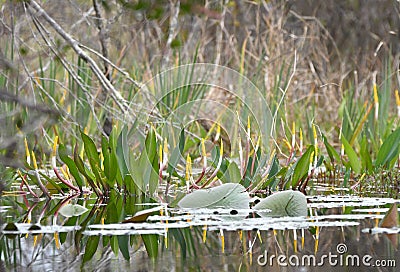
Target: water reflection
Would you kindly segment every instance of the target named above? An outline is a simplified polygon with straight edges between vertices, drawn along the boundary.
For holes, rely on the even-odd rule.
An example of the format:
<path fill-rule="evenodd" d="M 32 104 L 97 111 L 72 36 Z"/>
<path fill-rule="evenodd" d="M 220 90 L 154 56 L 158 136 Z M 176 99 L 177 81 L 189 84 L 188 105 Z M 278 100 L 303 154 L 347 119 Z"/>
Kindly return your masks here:
<path fill-rule="evenodd" d="M 400 257 L 396 244 L 399 238 L 399 228 L 387 229 L 378 228 L 380 222 L 393 199 L 373 198 L 361 198 L 337 196 L 312 197 L 309 205 L 310 215 L 306 218 L 261 218 L 250 210 L 237 211 L 233 215 L 230 210 L 194 211 L 172 209 L 162 210 L 162 214 L 150 215 L 145 222 L 122 224 L 118 223 L 140 210 L 155 207 L 151 205 L 143 205 L 149 199 L 140 199 L 141 205 L 136 205 L 137 199 L 117 196 L 102 200 L 78 196 L 50 201 L 32 202 L 24 196 L 1 200 L 1 215 L 5 222 L 20 222 L 13 225 L 16 229 L 4 230 L 4 224 L 0 236 L 0 246 L 1 265 L 12 271 L 73 271 L 77 270 L 90 271 L 274 271 L 321 271 L 322 267 L 326 271 L 396 271 L 396 267 L 376 267 L 377 263 L 388 265 L 400 265 Z M 78 204 L 89 209 L 79 216 L 65 217 L 57 212 L 67 203 Z M 363 263 L 363 258 L 367 259 L 368 263 Z"/>

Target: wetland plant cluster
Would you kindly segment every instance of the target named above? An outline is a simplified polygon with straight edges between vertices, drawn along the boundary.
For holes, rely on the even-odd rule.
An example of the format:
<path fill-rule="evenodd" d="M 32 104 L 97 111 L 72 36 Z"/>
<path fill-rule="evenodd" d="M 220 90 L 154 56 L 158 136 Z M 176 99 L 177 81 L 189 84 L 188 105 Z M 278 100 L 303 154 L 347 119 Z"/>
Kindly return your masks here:
<path fill-rule="evenodd" d="M 180 56 L 179 45 L 182 37 L 175 33 L 173 15 L 165 54 L 176 60 L 156 68 L 161 72 L 149 77 L 147 68 L 126 71 L 108 59 L 104 40 L 102 54 L 74 39 L 35 1 L 22 1 L 31 29 L 47 43 L 50 59 L 43 52 L 31 63 L 24 59 L 30 44 L 16 51 L 18 39 L 2 40 L 4 58 L 10 65 L 0 75 L 0 122 L 8 133 L 1 133 L 0 156 L 0 215 L 11 213 L 10 206 L 23 209 L 12 217 L 0 216 L 2 227 L 0 257 L 11 259 L 6 235 L 35 234 L 35 240 L 47 231 L 53 234 L 57 249 L 67 241 L 67 229 L 53 227 L 71 227 L 75 232 L 75 247 L 78 252 L 84 249 L 83 262 L 90 261 L 100 246 L 107 247 L 129 259 L 131 248 L 143 243 L 150 258 L 157 257 L 162 246 L 167 249 L 169 238 L 178 242 L 182 255 L 194 254 L 196 247 L 189 229 L 172 228 L 168 239 L 164 228 L 146 232 L 146 225 L 135 235 L 123 228 L 117 236 L 101 236 L 92 230 L 123 222 L 127 224 L 145 224 L 150 216 L 160 216 L 159 222 L 169 222 L 168 209 L 181 208 L 225 208 L 233 213 L 218 215 L 229 218 L 244 209 L 244 218 L 254 216 L 307 216 L 307 209 L 304 195 L 311 194 L 317 184 L 322 183 L 333 190 L 340 188 L 351 194 L 366 195 L 382 194 L 387 197 L 398 197 L 400 183 L 400 99 L 398 90 L 392 86 L 399 68 L 393 68 L 391 56 L 386 58 L 382 73 L 377 77 L 375 72 L 373 83 L 360 88 L 358 80 L 346 80 L 335 119 L 340 120 L 334 129 L 330 129 L 331 120 L 316 122 L 318 102 L 313 96 L 306 96 L 311 106 L 301 115 L 302 107 L 288 101 L 290 89 L 298 74 L 299 57 L 297 49 L 288 61 L 282 61 L 271 77 L 267 90 L 262 89 L 266 82 L 256 77 L 247 78 L 246 68 L 259 75 L 261 70 L 251 68 L 265 65 L 261 62 L 245 64 L 249 55 L 246 49 L 247 37 L 242 42 L 236 72 L 224 66 L 199 64 L 203 56 L 199 45 L 190 62 Z M 25 82 L 20 81 L 24 74 L 11 65 L 18 62 L 27 74 Z M 33 94 L 34 103 L 22 97 L 25 91 Z M 283 196 L 277 191 L 286 191 L 285 197 L 276 203 L 269 200 Z M 47 27 L 61 36 L 63 41 L 53 38 Z M 198 238 L 205 240 L 206 233 L 196 228 Z M 312 226 L 309 232 L 318 236 L 318 227 Z M 185 7 L 171 6 L 178 14 Z M 289 208 L 297 196 L 301 203 Z M 216 15 L 210 10 L 201 9 L 208 16 Z M 122 47 L 118 55 L 122 58 L 126 52 Z M 219 232 L 220 243 L 224 243 L 223 232 Z M 105 31 L 101 23 L 97 25 L 100 32 Z M 232 8 L 227 4 L 222 10 Z M 221 95 L 230 99 L 221 100 Z M 48 230 L 45 225 L 54 226 Z"/>

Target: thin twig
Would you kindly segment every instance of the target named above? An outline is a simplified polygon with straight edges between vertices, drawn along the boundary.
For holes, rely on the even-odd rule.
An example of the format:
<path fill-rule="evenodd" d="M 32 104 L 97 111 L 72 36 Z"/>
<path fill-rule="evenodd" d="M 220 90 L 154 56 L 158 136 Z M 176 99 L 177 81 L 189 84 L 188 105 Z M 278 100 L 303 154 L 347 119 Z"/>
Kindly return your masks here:
<path fill-rule="evenodd" d="M 100 82 L 102 86 L 110 95 L 116 104 L 122 111 L 125 116 L 132 116 L 128 113 L 130 113 L 129 106 L 121 95 L 114 87 L 111 83 L 103 73 L 95 61 L 80 48 L 80 43 L 76 40 L 68 33 L 51 17 L 47 13 L 36 1 L 32 0 L 26 2 L 33 10 L 37 12 L 37 16 L 43 17 L 46 22 L 67 42 L 78 55 L 81 58 L 87 63 L 94 74 Z"/>

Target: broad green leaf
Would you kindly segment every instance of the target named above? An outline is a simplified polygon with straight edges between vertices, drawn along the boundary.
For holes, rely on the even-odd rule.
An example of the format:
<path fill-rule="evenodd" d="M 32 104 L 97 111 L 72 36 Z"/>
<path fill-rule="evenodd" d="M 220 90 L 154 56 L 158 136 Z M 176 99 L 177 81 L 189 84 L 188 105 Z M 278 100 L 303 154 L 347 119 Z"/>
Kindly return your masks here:
<path fill-rule="evenodd" d="M 91 138 L 83 132 L 81 132 L 81 137 L 83 141 L 84 145 L 84 150 L 88 158 L 92 160 L 92 163 L 94 163 L 98 165 L 100 165 L 100 161 L 98 152 L 95 144 Z"/>
<path fill-rule="evenodd" d="M 53 179 L 46 175 L 45 173 L 39 172 L 40 177 L 41 176 L 48 182 L 45 187 L 50 190 L 56 189 L 59 193 L 63 192 L 62 188 L 70 189 L 65 184 L 61 183 L 57 184 L 56 180 Z"/>
<path fill-rule="evenodd" d="M 223 174 L 220 179 L 227 182 L 235 183 L 239 183 L 241 180 L 241 176 L 239 168 L 236 163 L 237 162 L 231 161 L 232 162 L 226 161 L 228 165 L 226 170 Z"/>
<path fill-rule="evenodd" d="M 338 162 L 340 162 L 340 157 L 338 153 L 333 147 L 334 146 L 330 145 L 325 136 L 326 135 L 322 135 L 323 141 L 325 146 L 330 159 L 332 162 L 336 160 Z"/>
<path fill-rule="evenodd" d="M 128 260 L 130 259 L 129 248 L 129 235 L 118 235 L 118 242 L 119 248 L 122 254 L 126 260 Z"/>
<path fill-rule="evenodd" d="M 293 171 L 292 182 L 292 187 L 298 185 L 299 183 L 304 177 L 308 172 L 310 164 L 310 158 L 314 151 L 314 146 L 310 145 L 307 149 L 306 151 L 300 158 L 297 162 L 295 167 Z"/>
<path fill-rule="evenodd" d="M 378 152 L 377 157 L 375 163 L 375 167 L 380 167 L 387 164 L 399 155 L 400 149 L 400 127 L 393 132 L 389 135 L 380 148 Z"/>
<path fill-rule="evenodd" d="M 174 147 L 176 148 L 173 148 L 171 155 L 168 161 L 167 173 L 171 176 L 172 176 L 182 156 L 180 150 L 178 146 Z"/>
<path fill-rule="evenodd" d="M 181 249 L 182 258 L 185 259 L 187 255 L 187 249 L 185 237 L 182 233 L 182 231 L 181 229 L 177 229 L 173 228 L 174 229 L 170 229 L 169 232 L 179 244 Z"/>
<path fill-rule="evenodd" d="M 259 210 L 257 213 L 261 216 L 265 217 L 272 216 L 278 217 L 281 216 L 307 216 L 307 204 L 306 197 L 299 191 L 288 190 L 286 191 L 278 192 L 273 194 L 262 200 L 254 206 L 254 210 Z M 260 211 L 262 210 L 268 210 L 266 211 Z"/>
<path fill-rule="evenodd" d="M 60 208 L 59 213 L 65 217 L 72 217 L 81 215 L 85 213 L 88 209 L 78 204 L 67 204 Z"/>
<path fill-rule="evenodd" d="M 123 180 L 125 176 L 129 174 L 128 166 L 129 164 L 129 158 L 128 154 L 126 154 L 130 149 L 127 142 L 127 127 L 125 126 L 122 130 L 118 138 L 116 150 L 117 160 L 121 174 Z"/>
<path fill-rule="evenodd" d="M 158 237 L 160 236 L 153 234 L 142 234 L 141 236 L 146 248 L 148 255 L 151 259 L 153 259 L 157 258 L 158 254 Z"/>
<path fill-rule="evenodd" d="M 365 135 L 364 135 L 361 141 L 360 146 L 360 153 L 362 165 L 363 169 L 366 169 L 368 172 L 372 172 L 373 168 L 372 161 L 369 149 L 368 148 L 369 146 L 368 141 Z"/>
<path fill-rule="evenodd" d="M 75 180 L 81 191 L 83 186 L 84 182 L 81 176 L 75 163 L 67 154 L 67 152 L 65 146 L 60 144 L 58 150 L 58 154 L 60 158 L 67 166 L 69 170 L 69 171 Z"/>
<path fill-rule="evenodd" d="M 217 208 L 247 209 L 249 206 L 250 197 L 248 193 L 245 188 L 241 185 L 236 183 L 227 183 L 213 188 L 207 189 L 203 189 L 197 190 L 187 195 L 179 201 L 178 206 L 182 208 L 210 208 L 208 209 Z"/>
<path fill-rule="evenodd" d="M 108 184 L 112 186 L 113 185 L 115 181 L 115 177 L 117 173 L 118 168 L 118 163 L 117 163 L 115 154 L 109 142 L 106 137 L 102 136 L 102 153 L 104 158 L 103 165 L 104 169 L 104 173 L 107 178 L 107 180 Z"/>
<path fill-rule="evenodd" d="M 91 259 L 97 250 L 98 245 L 99 243 L 100 237 L 99 235 L 95 235 L 93 236 L 89 236 L 85 248 L 85 252 L 83 257 L 83 261 L 84 263 L 90 260 L 92 260 Z"/>
<path fill-rule="evenodd" d="M 272 164 L 269 171 L 267 179 L 269 179 L 273 177 L 278 173 L 280 168 L 279 163 L 279 162 L 276 156 L 274 156 L 274 158 L 272 162 Z"/>
<path fill-rule="evenodd" d="M 348 156 L 350 165 L 353 171 L 357 174 L 359 174 L 361 171 L 361 162 L 358 157 L 356 153 L 344 136 L 342 134 L 341 139 L 342 143 L 344 147 L 345 152 L 347 155 Z"/>
<path fill-rule="evenodd" d="M 87 168 L 84 164 L 81 158 L 78 153 L 78 147 L 76 144 L 74 152 L 74 161 L 76 166 L 80 173 L 84 175 L 86 179 L 94 180 L 95 178 L 94 174 L 88 169 Z"/>

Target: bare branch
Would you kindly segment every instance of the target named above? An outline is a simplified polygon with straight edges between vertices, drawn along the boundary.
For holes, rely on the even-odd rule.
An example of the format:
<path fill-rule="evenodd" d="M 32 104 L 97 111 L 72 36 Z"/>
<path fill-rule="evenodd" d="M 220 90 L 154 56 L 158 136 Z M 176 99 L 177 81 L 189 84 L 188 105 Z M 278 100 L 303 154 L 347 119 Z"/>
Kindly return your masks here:
<path fill-rule="evenodd" d="M 76 40 L 68 33 L 51 17 L 47 13 L 36 1 L 31 0 L 27 1 L 28 5 L 37 13 L 37 17 L 41 16 L 73 49 L 78 55 L 81 58 L 88 63 L 89 67 L 100 82 L 103 88 L 109 93 L 111 97 L 117 105 L 122 111 L 124 115 L 128 117 L 132 116 L 132 112 L 131 112 L 128 104 L 118 91 L 114 87 L 111 83 L 103 73 L 95 61 L 88 55 L 82 49 L 80 43 Z"/>

